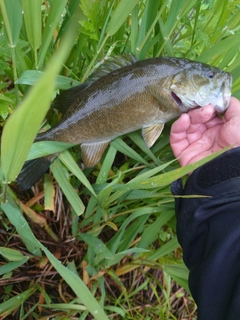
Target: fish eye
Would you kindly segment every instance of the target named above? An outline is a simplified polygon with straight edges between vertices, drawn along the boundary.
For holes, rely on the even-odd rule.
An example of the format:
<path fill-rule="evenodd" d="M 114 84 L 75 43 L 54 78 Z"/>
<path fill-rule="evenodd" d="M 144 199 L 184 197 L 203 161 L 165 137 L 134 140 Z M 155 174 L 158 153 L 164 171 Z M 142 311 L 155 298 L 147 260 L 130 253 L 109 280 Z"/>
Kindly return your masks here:
<path fill-rule="evenodd" d="M 214 72 L 213 71 L 209 71 L 207 74 L 207 76 L 210 80 L 211 79 L 214 77 Z"/>

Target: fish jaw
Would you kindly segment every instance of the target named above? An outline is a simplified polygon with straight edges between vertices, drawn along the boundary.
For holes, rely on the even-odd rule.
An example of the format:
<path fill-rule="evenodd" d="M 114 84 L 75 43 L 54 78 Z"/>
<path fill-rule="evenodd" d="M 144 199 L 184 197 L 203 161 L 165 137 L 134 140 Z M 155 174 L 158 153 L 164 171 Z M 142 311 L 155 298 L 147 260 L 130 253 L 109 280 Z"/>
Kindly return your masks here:
<path fill-rule="evenodd" d="M 205 68 L 202 72 L 197 71 L 190 73 L 185 71 L 176 75 L 174 81 L 170 87 L 171 95 L 173 99 L 178 105 L 180 109 L 184 112 L 197 107 L 202 107 L 209 104 L 212 104 L 218 113 L 223 113 L 228 107 L 230 102 L 232 82 L 232 75 L 219 69 L 214 67 L 211 68 L 209 65 L 209 70 Z M 212 71 L 214 75 L 212 79 L 209 75 Z"/>
<path fill-rule="evenodd" d="M 218 85 L 218 90 L 212 90 L 211 94 L 208 95 L 208 96 L 204 93 L 200 91 L 197 92 L 195 97 L 195 101 L 196 101 L 198 105 L 202 107 L 208 104 L 209 104 L 213 105 L 216 111 L 217 112 L 221 114 L 222 113 L 228 108 L 230 101 L 231 94 L 232 80 L 232 76 L 228 73 L 227 72 L 224 78 L 225 79 L 220 79 Z"/>

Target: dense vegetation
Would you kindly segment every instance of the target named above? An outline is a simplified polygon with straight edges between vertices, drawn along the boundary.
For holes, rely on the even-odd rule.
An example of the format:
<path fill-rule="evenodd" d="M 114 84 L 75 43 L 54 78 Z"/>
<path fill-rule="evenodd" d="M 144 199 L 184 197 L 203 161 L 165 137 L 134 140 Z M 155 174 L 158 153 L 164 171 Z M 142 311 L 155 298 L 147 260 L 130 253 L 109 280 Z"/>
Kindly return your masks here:
<path fill-rule="evenodd" d="M 188 272 L 182 261 L 182 255 L 175 232 L 174 200 L 170 191 L 171 182 L 185 175 L 203 162 L 183 168 L 179 167 L 171 152 L 168 141 L 170 123 L 166 126 L 163 133 L 151 150 L 147 149 L 140 133 L 136 132 L 115 139 L 105 153 L 100 163 L 92 169 L 81 170 L 81 156 L 78 145 L 69 149 L 67 144 L 50 143 L 32 144 L 47 114 L 47 125 L 54 125 L 62 115 L 54 108 L 50 108 L 51 101 L 58 91 L 86 81 L 91 74 L 102 62 L 110 57 L 132 52 L 138 59 L 165 55 L 189 58 L 215 65 L 232 73 L 234 82 L 233 95 L 240 97 L 240 81 L 238 77 L 240 69 L 239 49 L 240 33 L 240 1 L 233 0 L 74 0 L 0 0 L 1 31 L 0 37 L 0 115 L 2 132 L 1 145 L 1 188 L 0 253 L 0 319 L 150 319 L 195 319 L 195 306 L 188 293 L 187 280 Z M 55 151 L 63 151 L 51 167 L 51 171 L 29 191 L 21 191 L 14 181 L 25 161 Z"/>

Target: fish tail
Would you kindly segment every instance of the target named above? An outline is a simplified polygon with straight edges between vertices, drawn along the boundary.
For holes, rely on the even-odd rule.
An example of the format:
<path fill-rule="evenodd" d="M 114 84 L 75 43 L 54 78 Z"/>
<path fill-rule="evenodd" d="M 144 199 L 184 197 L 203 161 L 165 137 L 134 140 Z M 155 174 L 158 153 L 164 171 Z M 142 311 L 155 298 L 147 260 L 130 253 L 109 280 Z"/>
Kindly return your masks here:
<path fill-rule="evenodd" d="M 16 182 L 19 186 L 21 190 L 26 190 L 28 189 L 36 183 L 45 173 L 48 169 L 51 164 L 56 157 L 57 156 L 51 157 L 43 157 L 27 161 L 25 163 L 21 171 L 16 180 Z"/>

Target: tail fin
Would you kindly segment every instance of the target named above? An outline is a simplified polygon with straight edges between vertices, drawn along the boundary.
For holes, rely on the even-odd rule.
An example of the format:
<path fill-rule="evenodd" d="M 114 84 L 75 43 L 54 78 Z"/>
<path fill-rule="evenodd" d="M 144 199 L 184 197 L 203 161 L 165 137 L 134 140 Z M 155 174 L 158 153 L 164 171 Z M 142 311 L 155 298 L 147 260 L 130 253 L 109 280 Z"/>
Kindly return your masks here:
<path fill-rule="evenodd" d="M 54 159 L 46 157 L 42 157 L 42 158 L 33 159 L 33 160 L 26 161 L 21 171 L 16 180 L 17 183 L 20 187 L 20 189 L 25 190 L 29 189 L 29 188 L 37 182 L 44 174 L 48 169 Z"/>

